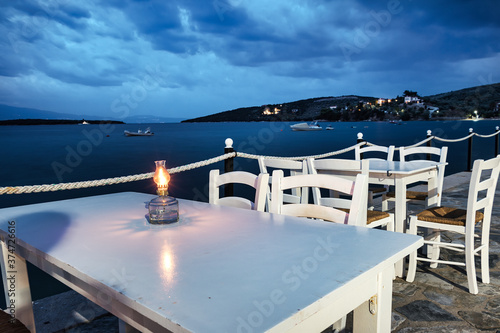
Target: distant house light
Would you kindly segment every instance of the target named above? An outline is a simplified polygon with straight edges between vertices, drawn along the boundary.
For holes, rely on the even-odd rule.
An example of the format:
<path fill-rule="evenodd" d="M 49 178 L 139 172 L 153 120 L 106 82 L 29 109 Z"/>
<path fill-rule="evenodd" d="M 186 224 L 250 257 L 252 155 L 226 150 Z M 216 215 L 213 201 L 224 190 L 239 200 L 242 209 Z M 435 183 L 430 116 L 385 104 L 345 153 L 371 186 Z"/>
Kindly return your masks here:
<path fill-rule="evenodd" d="M 275 107 L 272 111 L 271 111 L 269 107 L 266 107 L 264 111 L 261 113 L 264 115 L 273 115 L 277 114 L 281 111 L 280 109 Z"/>
<path fill-rule="evenodd" d="M 419 98 L 415 96 L 405 96 L 404 102 L 407 103 L 414 102 L 419 103 L 421 102 L 420 98 Z"/>

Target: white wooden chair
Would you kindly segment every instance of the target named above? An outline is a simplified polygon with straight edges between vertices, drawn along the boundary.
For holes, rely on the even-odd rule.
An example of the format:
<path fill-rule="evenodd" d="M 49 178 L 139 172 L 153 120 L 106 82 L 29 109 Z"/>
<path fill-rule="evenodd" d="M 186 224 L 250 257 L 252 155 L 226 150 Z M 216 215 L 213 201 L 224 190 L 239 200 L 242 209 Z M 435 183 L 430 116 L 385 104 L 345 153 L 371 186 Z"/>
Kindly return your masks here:
<path fill-rule="evenodd" d="M 355 159 L 358 160 L 364 159 L 365 160 L 372 160 L 393 161 L 395 147 L 394 145 L 386 146 L 373 145 L 371 146 L 356 146 L 355 151 Z M 373 206 L 374 196 L 382 196 L 385 201 L 385 194 L 389 192 L 389 186 L 387 185 L 383 186 L 369 185 L 368 202 L 369 206 Z M 383 211 L 387 210 L 387 203 L 383 201 Z"/>
<path fill-rule="evenodd" d="M 366 204 L 368 177 L 362 174 L 358 174 L 355 180 L 350 180 L 331 175 L 315 174 L 298 175 L 285 177 L 282 170 L 274 170 L 272 177 L 272 196 L 270 212 L 280 214 L 319 219 L 339 223 L 361 226 L 366 225 L 366 219 L 360 208 Z M 341 193 L 353 198 L 349 200 L 343 199 L 349 202 L 348 207 L 348 211 L 342 210 L 332 207 L 306 203 L 284 203 L 284 191 L 295 188 L 300 188 L 302 187 L 312 187 L 323 188 Z"/>
<path fill-rule="evenodd" d="M 283 170 L 285 175 L 294 175 L 307 174 L 307 164 L 305 160 L 300 161 L 284 159 L 275 159 L 259 157 L 258 161 L 260 172 L 272 175 L 274 170 Z M 308 202 L 309 188 L 295 188 L 283 194 L 285 203 L 293 203 Z M 266 207 L 266 211 L 270 211 L 270 206 L 272 186 L 268 186 L 267 190 Z M 269 180 L 269 184 L 272 185 L 272 178 L 270 175 Z"/>
<path fill-rule="evenodd" d="M 326 174 L 341 177 L 352 177 L 352 172 L 358 172 L 368 177 L 369 171 L 369 160 L 328 159 L 316 159 L 311 158 L 307 159 L 309 174 Z M 365 216 L 366 220 L 364 225 L 371 228 L 381 226 L 386 226 L 386 229 L 390 231 L 394 231 L 394 215 L 386 212 L 371 210 L 366 210 Z M 321 192 L 319 188 L 312 188 L 313 198 L 315 204 L 343 209 L 348 209 L 350 206 L 350 201 L 339 199 L 338 196 L 332 196 L 330 192 L 330 197 L 322 197 Z M 360 204 L 360 207 L 367 207 L 366 201 L 364 204 Z"/>
<path fill-rule="evenodd" d="M 426 156 L 429 155 L 434 156 L 443 164 L 438 167 L 437 178 L 437 188 L 433 190 L 437 193 L 428 193 L 427 191 L 414 191 L 410 190 L 406 192 L 406 201 L 420 202 L 425 204 L 425 208 L 429 207 L 428 200 L 429 196 L 433 196 L 437 194 L 437 205 L 440 205 L 444 179 L 445 167 L 444 163 L 446 163 L 448 146 L 440 148 L 434 147 L 420 146 L 411 148 L 399 147 L 400 161 L 410 161 L 409 156 L 414 155 L 412 156 L 418 155 L 419 159 L 411 159 L 415 161 L 427 161 Z M 385 194 L 382 210 L 388 210 L 387 201 L 395 201 L 395 192 L 392 191 Z"/>
<path fill-rule="evenodd" d="M 424 246 L 432 246 L 431 257 L 418 257 L 416 251 L 410 255 L 409 266 L 407 281 L 412 282 L 415 276 L 417 260 L 430 262 L 433 268 L 437 267 L 437 263 L 465 266 L 467 275 L 469 292 L 473 294 L 478 294 L 475 263 L 475 255 L 479 255 L 481 259 L 481 274 L 483 283 L 489 283 L 489 237 L 492 209 L 500 168 L 500 155 L 495 158 L 486 161 L 482 160 L 476 160 L 473 165 L 466 209 L 446 207 L 432 207 L 414 216 L 410 216 L 410 224 L 408 233 L 416 234 L 419 227 L 433 232 L 425 236 Z M 440 260 L 440 247 L 465 253 L 465 262 Z M 440 234 L 444 232 L 458 233 L 464 236 L 465 240 L 458 243 L 442 242 Z"/>
<path fill-rule="evenodd" d="M 258 176 L 252 173 L 241 171 L 236 171 L 220 174 L 218 169 L 210 170 L 209 179 L 209 202 L 214 204 L 249 209 L 260 211 L 264 211 L 265 205 L 269 174 L 259 174 Z M 222 197 L 221 199 L 219 192 L 219 187 L 228 183 L 249 185 L 248 186 L 255 188 L 255 197 L 253 203 L 251 200 L 241 197 L 234 196 Z"/>

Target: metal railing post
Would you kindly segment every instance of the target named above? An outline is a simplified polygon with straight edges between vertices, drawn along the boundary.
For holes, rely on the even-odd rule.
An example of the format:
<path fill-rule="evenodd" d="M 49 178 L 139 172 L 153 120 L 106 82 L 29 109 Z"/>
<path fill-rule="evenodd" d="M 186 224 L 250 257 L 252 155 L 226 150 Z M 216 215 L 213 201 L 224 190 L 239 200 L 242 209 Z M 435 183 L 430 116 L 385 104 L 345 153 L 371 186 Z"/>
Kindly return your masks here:
<path fill-rule="evenodd" d="M 427 138 L 430 138 L 432 136 L 432 132 L 431 130 L 427 130 Z M 429 140 L 428 142 L 427 140 L 427 147 L 431 147 L 432 145 L 431 141 L 433 140 Z M 431 154 L 427 154 L 427 160 L 431 160 Z"/>
<path fill-rule="evenodd" d="M 496 126 L 496 130 L 497 134 L 495 136 L 495 155 L 494 155 L 495 157 L 498 156 L 499 152 L 499 135 L 498 130 L 499 132 L 499 126 Z"/>
<path fill-rule="evenodd" d="M 473 136 L 470 136 L 468 140 L 468 156 L 467 167 L 467 171 L 472 171 L 472 140 Z M 472 134 L 473 132 L 473 128 L 469 128 L 469 134 Z"/>
<path fill-rule="evenodd" d="M 234 170 L 234 157 L 226 159 L 225 158 L 224 165 L 224 173 L 231 172 Z M 231 138 L 227 138 L 225 141 L 224 155 L 225 154 L 234 152 L 233 144 L 233 140 Z M 234 187 L 232 183 L 228 184 L 224 184 L 224 195 L 225 197 L 229 196 L 233 196 L 234 192 Z"/>
<path fill-rule="evenodd" d="M 364 142 L 365 140 L 363 138 L 363 133 L 359 132 L 357 135 L 357 143 L 359 144 L 360 142 Z M 361 152 L 360 157 L 360 159 L 363 159 L 363 155 Z"/>

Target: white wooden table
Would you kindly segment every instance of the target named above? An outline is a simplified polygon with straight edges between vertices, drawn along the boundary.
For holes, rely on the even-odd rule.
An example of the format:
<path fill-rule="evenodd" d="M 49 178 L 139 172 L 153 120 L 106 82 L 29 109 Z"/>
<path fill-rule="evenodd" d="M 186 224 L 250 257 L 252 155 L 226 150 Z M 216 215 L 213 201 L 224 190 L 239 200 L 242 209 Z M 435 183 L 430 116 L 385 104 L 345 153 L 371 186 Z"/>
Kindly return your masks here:
<path fill-rule="evenodd" d="M 374 184 L 393 185 L 395 188 L 395 209 L 394 213 L 395 223 L 395 232 L 405 232 L 405 225 L 407 217 L 406 194 L 408 185 L 422 181 L 428 182 L 428 194 L 429 192 L 428 202 L 429 206 L 440 205 L 441 199 L 437 194 L 437 168 L 440 164 L 439 162 L 429 161 L 395 161 L 391 162 L 374 160 L 370 161 L 369 182 Z M 400 277 L 404 274 L 403 262 L 401 261 L 396 264 L 396 275 Z"/>
<path fill-rule="evenodd" d="M 428 181 L 429 205 L 439 205 L 441 200 L 437 193 L 437 168 L 440 164 L 439 162 L 429 161 L 410 161 L 402 162 L 398 161 L 390 162 L 374 160 L 370 161 L 369 180 L 370 183 L 387 185 L 391 185 L 395 186 L 395 231 L 400 232 L 404 232 L 405 223 L 407 215 L 406 208 L 406 193 L 408 185 L 422 181 Z"/>
<path fill-rule="evenodd" d="M 122 326 L 128 331 L 133 328 L 146 332 L 319 332 L 354 309 L 354 331 L 389 332 L 391 323 L 392 281 L 395 263 L 422 245 L 422 238 L 417 236 L 226 207 L 179 199 L 180 222 L 169 225 L 151 225 L 146 220 L 146 203 L 154 196 L 140 193 L 127 192 L 10 208 L 0 209 L 0 235 L 4 260 L 2 264 L 3 281 L 14 275 L 16 295 L 6 301 L 15 300 L 15 316 L 35 332 L 27 277 L 25 259 L 120 318 Z M 15 257 L 9 257 L 9 239 L 15 239 Z M 9 222 L 16 227 L 9 230 Z"/>

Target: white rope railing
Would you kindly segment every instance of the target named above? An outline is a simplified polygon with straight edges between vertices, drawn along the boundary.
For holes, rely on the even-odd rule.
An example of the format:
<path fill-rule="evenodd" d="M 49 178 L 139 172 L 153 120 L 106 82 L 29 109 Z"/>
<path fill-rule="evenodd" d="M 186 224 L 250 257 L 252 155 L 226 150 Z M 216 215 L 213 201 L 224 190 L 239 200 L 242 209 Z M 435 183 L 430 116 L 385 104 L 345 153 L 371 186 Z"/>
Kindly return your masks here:
<path fill-rule="evenodd" d="M 434 136 L 431 136 L 419 142 L 409 146 L 405 146 L 405 148 L 410 148 L 419 146 L 435 138 Z M 377 145 L 369 142 L 366 142 L 366 145 L 372 146 L 376 146 Z M 399 150 L 401 148 L 397 147 L 393 149 L 395 150 Z"/>
<path fill-rule="evenodd" d="M 476 133 L 473 132 L 468 135 L 461 138 L 455 139 L 451 139 L 443 138 L 435 136 L 431 136 L 419 142 L 412 145 L 406 146 L 404 147 L 406 148 L 410 148 L 419 146 L 431 140 L 436 140 L 444 142 L 453 143 L 454 143 L 469 139 L 473 136 L 477 136 L 481 138 L 489 138 L 497 135 L 500 134 L 500 130 L 488 135 L 483 135 Z M 372 146 L 377 145 L 366 141 L 366 145 Z M 400 150 L 396 146 L 395 150 Z"/>
<path fill-rule="evenodd" d="M 154 172 L 140 174 L 96 180 L 54 184 L 19 186 L 9 187 L 0 187 L 0 195 L 7 194 L 12 194 L 35 193 L 55 191 L 75 189 L 86 188 L 117 184 L 148 179 L 153 177 Z M 173 174 L 209 165 L 226 159 L 235 157 L 237 153 L 233 152 L 205 160 L 196 162 L 182 166 L 172 168 L 166 170 L 171 174 Z"/>
<path fill-rule="evenodd" d="M 439 141 L 453 143 L 461 141 L 466 140 L 475 135 L 477 134 L 475 133 L 470 133 L 470 134 L 462 138 L 456 139 L 447 139 L 445 138 L 435 137 L 433 138 Z"/>
<path fill-rule="evenodd" d="M 268 159 L 274 159 L 297 160 L 304 160 L 309 158 L 313 158 L 317 159 L 342 154 L 350 151 L 355 149 L 358 145 L 359 146 L 366 144 L 366 142 L 361 142 L 357 144 L 340 150 L 322 154 L 314 155 L 303 156 L 293 157 L 288 157 L 270 156 L 250 154 L 241 152 L 236 153 L 238 157 L 253 159 L 263 158 Z"/>
<path fill-rule="evenodd" d="M 491 134 L 487 135 L 482 135 L 475 133 L 474 134 L 479 137 L 484 138 L 489 138 L 499 134 L 500 132 L 500 131 L 498 131 Z"/>

